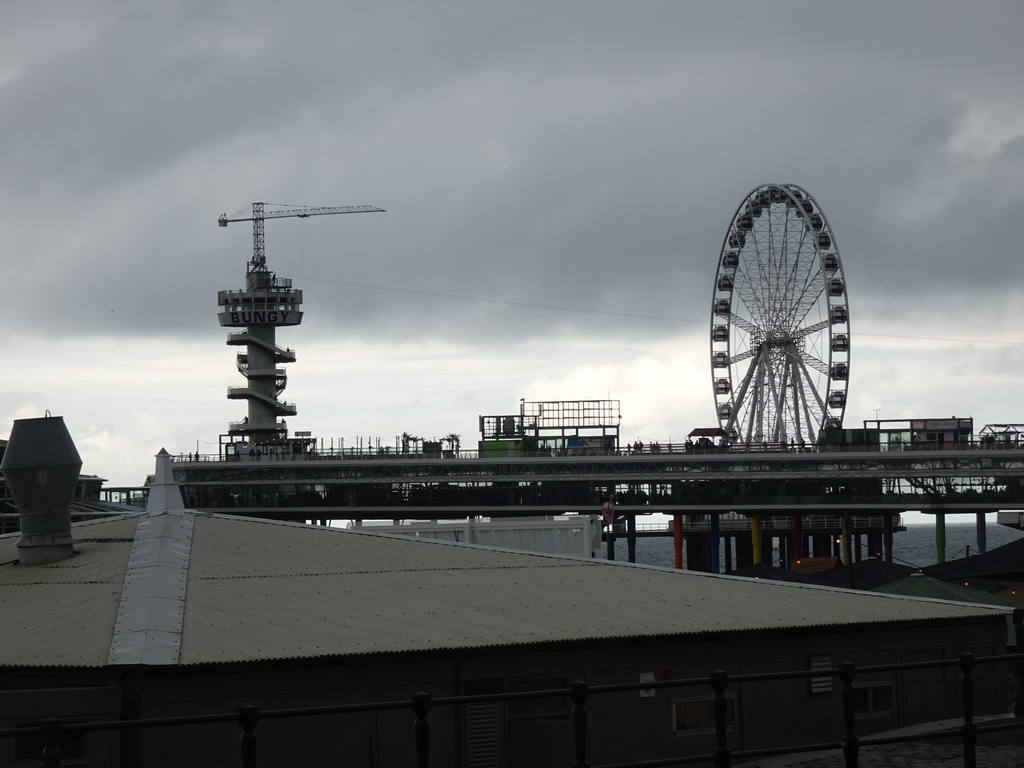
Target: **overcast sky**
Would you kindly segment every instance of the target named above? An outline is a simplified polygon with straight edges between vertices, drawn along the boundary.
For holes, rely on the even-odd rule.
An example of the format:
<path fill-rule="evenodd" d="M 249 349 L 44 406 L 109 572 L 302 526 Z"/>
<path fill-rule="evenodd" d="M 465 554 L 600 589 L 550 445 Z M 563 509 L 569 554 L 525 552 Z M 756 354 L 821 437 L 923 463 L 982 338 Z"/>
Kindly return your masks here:
<path fill-rule="evenodd" d="M 331 440 L 459 433 L 464 447 L 476 444 L 478 415 L 517 412 L 519 400 L 619 399 L 624 440 L 681 440 L 693 427 L 716 425 L 709 356 L 710 305 L 720 247 L 733 213 L 749 191 L 764 183 L 798 183 L 812 194 L 829 218 L 848 280 L 852 340 L 847 427 L 877 418 L 973 416 L 976 424 L 1024 421 L 1023 263 L 1018 229 L 1024 207 L 1024 5 L 1020 2 L 581 1 L 453 2 L 219 1 L 49 2 L 6 0 L 0 32 L 0 244 L 5 287 L 0 423 L 50 412 L 65 418 L 90 473 L 127 485 L 141 484 L 161 446 L 174 453 L 215 450 L 218 435 L 245 414 L 245 403 L 226 400 L 226 387 L 244 385 L 217 319 L 217 290 L 241 288 L 252 245 L 249 224 L 217 228 L 216 219 L 257 201 L 299 205 L 377 205 L 387 213 L 272 220 L 266 225 L 268 265 L 305 291 L 305 323 L 277 336 L 298 353 L 284 397 L 300 409 L 289 425 Z"/>

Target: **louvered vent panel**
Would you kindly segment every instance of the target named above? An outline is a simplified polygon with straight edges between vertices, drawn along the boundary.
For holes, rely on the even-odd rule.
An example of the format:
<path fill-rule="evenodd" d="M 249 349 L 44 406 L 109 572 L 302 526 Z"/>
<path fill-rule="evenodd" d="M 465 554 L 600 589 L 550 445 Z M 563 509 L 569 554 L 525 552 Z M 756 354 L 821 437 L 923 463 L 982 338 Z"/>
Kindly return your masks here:
<path fill-rule="evenodd" d="M 498 728 L 497 703 L 481 703 L 466 706 L 466 723 L 468 768 L 498 768 Z"/>
<path fill-rule="evenodd" d="M 810 693 L 814 694 L 829 693 L 833 691 L 833 678 L 831 674 L 825 674 L 820 676 L 813 676 L 809 678 Z M 832 666 L 831 660 L 831 656 L 811 656 L 809 659 L 809 668 L 812 672 L 820 670 L 830 670 Z"/>

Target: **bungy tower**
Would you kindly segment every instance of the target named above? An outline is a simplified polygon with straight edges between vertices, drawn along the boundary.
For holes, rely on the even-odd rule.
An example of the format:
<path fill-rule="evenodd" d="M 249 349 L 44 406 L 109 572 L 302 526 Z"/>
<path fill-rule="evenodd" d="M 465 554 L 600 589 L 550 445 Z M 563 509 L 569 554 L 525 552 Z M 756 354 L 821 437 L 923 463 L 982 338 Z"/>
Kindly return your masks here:
<path fill-rule="evenodd" d="M 279 278 L 266 266 L 264 219 L 348 213 L 379 212 L 384 210 L 373 206 L 326 207 L 287 207 L 282 210 L 265 211 L 265 203 L 252 203 L 251 215 L 241 217 L 222 215 L 217 221 L 223 227 L 233 222 L 251 221 L 253 225 L 253 257 L 247 265 L 245 287 L 240 290 L 218 291 L 219 321 L 222 327 L 245 329 L 227 334 L 227 345 L 245 347 L 237 355 L 237 369 L 246 379 L 246 386 L 228 388 L 228 399 L 247 401 L 247 415 L 242 421 L 229 423 L 228 434 L 231 439 L 256 445 L 280 443 L 288 437 L 285 418 L 296 415 L 297 407 L 280 399 L 288 380 L 283 365 L 296 361 L 295 351 L 277 345 L 276 332 L 278 327 L 297 326 L 302 322 L 302 291 L 292 287 L 291 279 Z"/>

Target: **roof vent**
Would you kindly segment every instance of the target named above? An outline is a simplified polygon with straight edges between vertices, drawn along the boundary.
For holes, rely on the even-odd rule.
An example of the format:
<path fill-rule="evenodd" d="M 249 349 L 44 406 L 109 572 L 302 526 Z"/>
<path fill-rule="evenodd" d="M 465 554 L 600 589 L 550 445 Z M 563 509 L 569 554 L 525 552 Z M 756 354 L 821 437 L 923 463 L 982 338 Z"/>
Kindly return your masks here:
<path fill-rule="evenodd" d="M 15 420 L 0 468 L 19 512 L 22 537 L 17 544 L 20 563 L 27 566 L 47 564 L 72 557 L 74 553 L 71 531 L 70 508 L 74 497 L 82 462 L 62 417 L 53 417 L 48 414 L 43 418 Z"/>

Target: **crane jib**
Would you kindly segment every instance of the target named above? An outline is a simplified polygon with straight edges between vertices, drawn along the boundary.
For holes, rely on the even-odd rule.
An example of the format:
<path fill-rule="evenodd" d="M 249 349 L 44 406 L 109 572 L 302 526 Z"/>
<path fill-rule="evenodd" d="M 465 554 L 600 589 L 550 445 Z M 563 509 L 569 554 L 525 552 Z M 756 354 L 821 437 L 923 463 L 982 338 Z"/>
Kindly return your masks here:
<path fill-rule="evenodd" d="M 229 223 L 265 220 L 269 218 L 282 218 L 289 217 L 306 218 L 311 216 L 335 214 L 379 212 L 385 212 L 384 210 L 375 206 L 365 205 L 364 206 L 320 207 L 297 208 L 266 212 L 261 215 L 235 218 L 228 218 L 224 213 L 218 219 L 218 225 L 224 227 Z"/>

